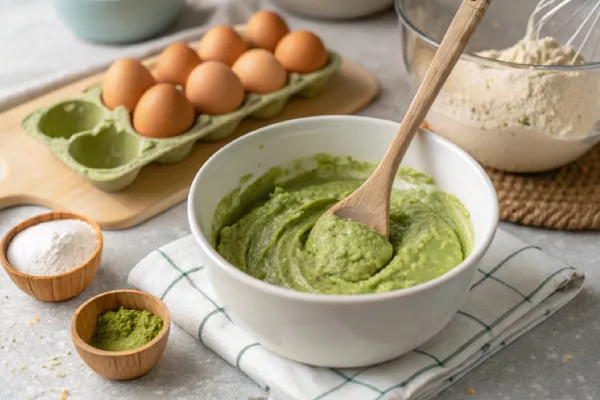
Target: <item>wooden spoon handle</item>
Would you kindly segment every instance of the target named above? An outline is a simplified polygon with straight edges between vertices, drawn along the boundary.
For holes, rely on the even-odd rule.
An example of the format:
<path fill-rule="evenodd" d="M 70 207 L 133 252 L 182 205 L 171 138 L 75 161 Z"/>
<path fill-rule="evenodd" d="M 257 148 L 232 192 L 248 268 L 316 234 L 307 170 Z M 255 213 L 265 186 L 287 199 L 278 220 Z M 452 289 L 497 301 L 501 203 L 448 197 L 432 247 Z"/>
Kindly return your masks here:
<path fill-rule="evenodd" d="M 448 29 L 414 98 L 402 122 L 398 133 L 395 137 L 378 169 L 381 174 L 385 171 L 391 184 L 399 167 L 400 163 L 420 125 L 423 121 L 435 99 L 461 55 L 471 37 L 484 15 L 489 5 L 492 0 L 463 0 L 461 5 Z"/>
<path fill-rule="evenodd" d="M 415 134 L 430 108 L 436 97 L 465 48 L 469 40 L 485 13 L 491 0 L 463 0 L 461 5 L 448 29 L 436 54 L 399 128 L 383 159 L 371 176 L 354 192 L 330 208 L 328 212 L 342 218 L 362 223 L 387 237 L 389 236 L 389 220 L 390 198 L 393 183 L 400 163 Z"/>

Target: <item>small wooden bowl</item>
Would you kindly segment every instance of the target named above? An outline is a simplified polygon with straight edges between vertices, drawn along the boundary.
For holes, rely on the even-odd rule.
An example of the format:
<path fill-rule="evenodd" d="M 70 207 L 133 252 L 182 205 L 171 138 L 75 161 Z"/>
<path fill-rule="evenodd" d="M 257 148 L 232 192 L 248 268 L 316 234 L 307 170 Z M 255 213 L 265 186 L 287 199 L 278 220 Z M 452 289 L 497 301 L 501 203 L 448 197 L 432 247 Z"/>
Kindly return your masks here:
<path fill-rule="evenodd" d="M 136 290 L 117 290 L 104 293 L 92 298 L 80 306 L 73 316 L 71 326 L 72 339 L 78 353 L 85 363 L 97 373 L 107 379 L 122 380 L 133 379 L 144 375 L 154 367 L 163 354 L 167 344 L 170 330 L 170 314 L 168 309 L 162 301 L 147 293 Z M 163 327 L 159 334 L 151 341 L 145 345 L 136 349 L 125 351 L 108 351 L 97 349 L 89 344 L 95 330 L 98 317 L 105 312 L 118 309 L 121 305 L 127 309 L 148 310 L 163 320 Z"/>
<path fill-rule="evenodd" d="M 101 257 L 103 246 L 103 238 L 101 230 L 95 222 L 83 216 L 68 212 L 49 212 L 28 219 L 20 223 L 7 232 L 0 243 L 0 262 L 13 282 L 24 292 L 41 301 L 52 302 L 64 301 L 72 298 L 83 292 L 90 284 L 94 278 L 101 262 Z M 82 265 L 64 273 L 50 276 L 34 276 L 18 271 L 11 266 L 7 258 L 7 253 L 10 243 L 17 234 L 37 224 L 62 219 L 76 219 L 86 222 L 95 230 L 98 240 L 97 248 L 89 260 Z"/>

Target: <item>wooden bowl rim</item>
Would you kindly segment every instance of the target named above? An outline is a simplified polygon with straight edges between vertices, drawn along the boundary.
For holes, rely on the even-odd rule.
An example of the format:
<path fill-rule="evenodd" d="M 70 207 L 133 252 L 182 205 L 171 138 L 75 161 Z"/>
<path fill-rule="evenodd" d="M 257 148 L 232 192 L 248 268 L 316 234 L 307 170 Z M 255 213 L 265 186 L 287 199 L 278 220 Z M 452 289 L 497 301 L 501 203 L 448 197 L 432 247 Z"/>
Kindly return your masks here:
<path fill-rule="evenodd" d="M 166 335 L 170 328 L 171 319 L 169 309 L 163 301 L 149 293 L 140 290 L 132 289 L 117 289 L 99 294 L 91 298 L 78 307 L 74 313 L 71 322 L 71 333 L 72 339 L 76 347 L 86 352 L 101 356 L 118 357 L 123 357 L 142 352 L 158 344 Z M 101 298 L 116 293 L 126 293 L 147 298 L 159 305 L 163 309 L 164 315 L 162 329 L 156 337 L 146 344 L 140 347 L 131 350 L 119 351 L 112 351 L 102 350 L 90 345 L 81 338 L 77 331 L 76 326 L 77 321 L 82 310 L 94 302 Z"/>
<path fill-rule="evenodd" d="M 70 212 L 54 211 L 39 214 L 26 219 L 11 228 L 4 236 L 0 242 L 0 263 L 9 273 L 26 278 L 36 280 L 49 280 L 56 279 L 67 276 L 88 267 L 94 260 L 98 258 L 102 251 L 103 247 L 103 235 L 99 226 L 92 220 L 82 215 Z M 32 275 L 19 271 L 10 265 L 4 249 L 7 249 L 19 230 L 23 231 L 31 227 L 42 223 L 59 220 L 64 220 L 66 219 L 75 219 L 85 222 L 90 225 L 95 232 L 98 240 L 97 246 L 91 257 L 85 262 L 79 266 L 60 274 L 44 276 L 45 275 Z M 50 217 L 50 220 L 45 220 L 44 217 Z"/>

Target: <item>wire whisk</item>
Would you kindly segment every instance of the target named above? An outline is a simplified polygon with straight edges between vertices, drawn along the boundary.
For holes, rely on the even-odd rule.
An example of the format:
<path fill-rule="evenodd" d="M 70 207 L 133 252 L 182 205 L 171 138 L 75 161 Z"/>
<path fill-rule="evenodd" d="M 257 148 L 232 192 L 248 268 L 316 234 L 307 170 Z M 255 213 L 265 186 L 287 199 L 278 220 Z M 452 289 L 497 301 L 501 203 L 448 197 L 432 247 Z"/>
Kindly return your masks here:
<path fill-rule="evenodd" d="M 581 1 L 573 0 L 540 0 L 531 15 L 527 29 L 526 37 L 530 39 L 539 39 L 542 29 L 547 27 L 550 29 L 544 34 L 547 36 L 557 37 L 566 28 L 572 32 L 573 24 L 577 24 L 577 27 L 572 34 L 568 32 L 565 35 L 564 45 L 572 47 L 575 51 L 574 60 L 581 56 L 585 57 L 588 61 L 593 61 L 600 41 L 600 30 L 596 29 L 600 20 L 600 0 L 585 0 Z M 583 54 L 587 44 L 591 46 L 591 50 Z"/>

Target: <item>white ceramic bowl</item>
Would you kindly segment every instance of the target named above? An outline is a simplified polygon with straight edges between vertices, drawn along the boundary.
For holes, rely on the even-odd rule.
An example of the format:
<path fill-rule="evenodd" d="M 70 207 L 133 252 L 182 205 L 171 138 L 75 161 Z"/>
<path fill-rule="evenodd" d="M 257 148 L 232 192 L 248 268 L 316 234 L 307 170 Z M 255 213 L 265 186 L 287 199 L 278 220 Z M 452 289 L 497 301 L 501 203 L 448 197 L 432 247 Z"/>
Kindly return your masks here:
<path fill-rule="evenodd" d="M 316 366 L 341 367 L 366 366 L 393 359 L 416 348 L 437 334 L 450 320 L 466 299 L 476 268 L 476 263 L 486 251 L 494 235 L 498 221 L 498 201 L 493 185 L 483 170 L 470 156 L 448 141 L 428 131 L 421 131 L 413 141 L 402 163 L 434 177 L 439 188 L 457 196 L 470 212 L 475 238 L 473 251 L 464 262 L 441 277 L 411 288 L 380 294 L 348 295 L 324 295 L 297 292 L 265 283 L 242 272 L 222 258 L 210 245 L 211 224 L 216 206 L 223 197 L 239 185 L 240 178 L 251 172 L 256 179 L 273 166 L 286 164 L 292 160 L 322 152 L 376 162 L 380 161 L 399 126 L 396 122 L 357 116 L 327 116 L 300 119 L 274 124 L 251 133 L 225 146 L 210 158 L 201 169 L 192 184 L 188 204 L 188 213 L 191 230 L 205 256 L 203 260 L 217 295 L 236 323 L 257 339 L 263 346 L 284 357 Z"/>
<path fill-rule="evenodd" d="M 394 0 L 274 0 L 272 1 L 285 9 L 294 13 L 304 16 L 314 18 L 335 19 L 339 20 L 344 19 L 351 19 L 369 16 L 376 13 L 392 7 Z"/>

